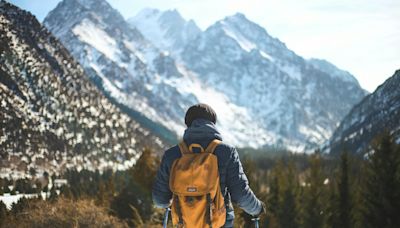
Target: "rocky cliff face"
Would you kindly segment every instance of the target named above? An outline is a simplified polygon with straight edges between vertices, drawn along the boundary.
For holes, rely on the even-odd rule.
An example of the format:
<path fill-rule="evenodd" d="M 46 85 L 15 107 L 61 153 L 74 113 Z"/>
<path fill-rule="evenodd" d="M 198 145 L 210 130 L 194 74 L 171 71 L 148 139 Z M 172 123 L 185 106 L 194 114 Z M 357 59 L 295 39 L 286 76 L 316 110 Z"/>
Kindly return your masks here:
<path fill-rule="evenodd" d="M 159 151 L 166 146 L 162 140 L 140 124 L 123 113 L 104 96 L 90 80 L 81 67 L 58 40 L 29 13 L 1 0 L 0 5 L 0 134 L 0 167 L 2 175 L 24 173 L 32 167 L 38 170 L 46 170 L 50 172 L 57 172 L 70 168 L 104 169 L 110 167 L 121 169 L 125 169 L 131 166 L 140 155 L 143 148 L 147 146 Z"/>
<path fill-rule="evenodd" d="M 371 94 L 366 97 L 349 112 L 335 132 L 330 140 L 329 149 L 332 154 L 340 154 L 344 149 L 354 153 L 361 154 L 368 152 L 370 143 L 373 139 L 384 131 L 388 131 L 394 136 L 398 143 L 400 143 L 400 70 L 397 70 L 393 76 L 388 79 Z"/>

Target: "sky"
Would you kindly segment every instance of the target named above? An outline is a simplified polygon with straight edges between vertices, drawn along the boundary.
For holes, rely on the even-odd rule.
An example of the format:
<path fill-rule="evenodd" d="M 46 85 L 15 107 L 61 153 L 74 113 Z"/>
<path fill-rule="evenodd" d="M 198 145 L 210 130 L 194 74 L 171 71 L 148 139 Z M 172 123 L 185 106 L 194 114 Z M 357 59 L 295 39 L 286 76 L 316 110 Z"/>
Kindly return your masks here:
<path fill-rule="evenodd" d="M 192 19 L 204 30 L 215 22 L 238 12 L 245 14 L 247 18 L 257 23 L 265 28 L 269 34 L 279 39 L 287 45 L 289 49 L 306 58 L 315 58 L 326 59 L 340 68 L 348 71 L 356 77 L 364 89 L 372 92 L 398 69 L 400 69 L 400 0 L 394 0 L 246 0 L 108 0 L 113 7 L 120 11 L 125 18 L 129 18 L 135 15 L 143 8 L 156 8 L 162 10 L 177 9 L 185 19 Z M 41 21 L 57 4 L 61 0 L 8 0 L 13 4 L 30 11 Z"/>

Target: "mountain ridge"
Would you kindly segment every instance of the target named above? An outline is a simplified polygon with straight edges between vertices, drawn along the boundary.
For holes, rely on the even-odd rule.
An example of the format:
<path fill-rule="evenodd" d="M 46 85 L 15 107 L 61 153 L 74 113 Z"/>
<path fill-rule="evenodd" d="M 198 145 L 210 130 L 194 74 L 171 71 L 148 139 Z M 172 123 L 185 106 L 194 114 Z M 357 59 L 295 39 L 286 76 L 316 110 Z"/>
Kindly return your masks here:
<path fill-rule="evenodd" d="M 43 22 L 64 44 L 84 67 L 93 80 L 100 80 L 104 86 L 105 92 L 111 95 L 120 103 L 132 109 L 145 114 L 150 119 L 161 124 L 174 131 L 177 135 L 181 135 L 185 128 L 183 118 L 187 108 L 198 102 L 211 103 L 218 114 L 225 115 L 217 124 L 219 129 L 224 133 L 226 142 L 232 142 L 239 146 L 246 145 L 259 146 L 265 142 L 264 132 L 249 117 L 247 112 L 240 107 L 231 103 L 225 95 L 204 86 L 202 82 L 198 80 L 196 75 L 189 71 L 169 54 L 161 51 L 144 39 L 137 41 L 135 37 L 129 37 L 130 24 L 124 23 L 118 25 L 123 28 L 120 34 L 111 34 L 107 28 L 113 26 L 113 21 L 108 21 L 94 10 L 82 14 L 79 10 L 66 4 L 59 4 Z M 111 51 L 102 51 L 105 47 L 99 47 L 85 32 L 89 30 L 95 31 L 96 37 L 102 37 L 110 42 Z M 60 26 L 67 17 L 69 21 L 74 20 L 71 27 L 65 26 Z M 260 135 L 259 139 L 249 141 L 247 135 L 253 136 Z M 122 53 L 123 58 L 112 58 L 116 55 L 106 53 Z M 230 123 L 236 119 L 240 119 L 235 126 Z M 60 28 L 69 31 L 64 33 L 60 33 Z M 118 13 L 114 10 L 106 10 L 111 13 Z M 145 43 L 144 47 L 136 44 Z M 56 15 L 63 15 L 61 19 Z M 95 15 L 96 20 L 91 19 Z"/>
<path fill-rule="evenodd" d="M 287 48 L 285 44 L 277 39 L 270 36 L 264 28 L 250 21 L 242 14 L 235 14 L 216 22 L 208 28 L 186 47 L 182 54 L 182 59 L 188 68 L 198 74 L 208 85 L 212 85 L 232 99 L 235 103 L 250 109 L 252 113 L 258 114 L 255 119 L 262 119 L 263 127 L 278 136 L 275 143 L 289 145 L 297 151 L 307 149 L 300 145 L 310 144 L 316 147 L 329 139 L 331 133 L 339 122 L 341 118 L 351 107 L 363 97 L 365 93 L 351 75 L 343 75 L 351 80 L 337 80 L 333 73 L 343 73 L 338 68 L 334 68 L 335 72 L 325 73 L 333 69 L 320 70 Z M 349 90 L 352 95 L 348 98 Z"/>
<path fill-rule="evenodd" d="M 329 139 L 334 129 L 346 112 L 366 94 L 356 81 L 352 80 L 353 76 L 344 74 L 340 69 L 324 64 L 315 65 L 288 49 L 284 43 L 269 35 L 266 30 L 239 13 L 219 21 L 205 30 L 192 37 L 188 43 L 180 42 L 184 28 L 177 26 L 175 33 L 164 33 L 163 24 L 171 21 L 158 20 L 165 12 L 148 9 L 138 17 L 142 25 L 154 25 L 145 28 L 157 32 L 160 42 L 152 44 L 152 38 L 142 34 L 143 39 L 136 40 L 123 32 L 115 34 L 110 33 L 108 27 L 113 27 L 113 22 L 108 20 L 93 9 L 89 9 L 92 15 L 96 15 L 97 21 L 70 7 L 56 7 L 54 15 L 49 14 L 44 23 L 65 45 L 95 80 L 101 79 L 107 93 L 125 106 L 142 113 L 150 119 L 163 125 L 180 135 L 185 127 L 182 120 L 184 113 L 189 106 L 198 102 L 210 103 L 221 117 L 217 126 L 227 138 L 227 142 L 242 146 L 260 147 L 265 146 L 280 146 L 296 151 L 311 151 Z M 96 31 L 99 37 L 103 37 L 112 45 L 96 45 L 84 31 Z M 71 15 L 80 14 L 68 19 L 74 21 L 73 26 L 63 26 L 58 16 L 66 13 Z M 166 11 L 179 19 L 177 24 L 188 23 L 177 11 Z M 141 34 L 141 29 L 125 22 L 121 23 L 124 31 L 128 31 L 134 27 Z M 173 44 L 175 40 L 183 44 L 176 49 Z M 69 32 L 64 34 L 58 32 L 61 27 Z M 351 77 L 347 80 L 336 80 L 342 77 Z M 114 10 L 106 10 L 111 13 L 119 13 Z M 346 95 L 353 90 L 348 100 Z M 137 57 L 132 57 L 130 53 L 134 53 Z M 134 47 L 129 49 L 127 43 Z M 166 40 L 168 45 L 161 44 Z M 113 58 L 120 55 L 125 57 Z M 130 100 L 140 101 L 135 103 Z"/>
<path fill-rule="evenodd" d="M 397 89 L 400 85 L 400 70 L 396 70 L 395 73 L 382 84 L 372 93 L 367 96 L 359 103 L 353 107 L 343 120 L 332 136 L 326 149 L 328 151 L 332 154 L 338 154 L 345 150 L 349 150 L 356 154 L 361 154 L 368 153 L 370 149 L 370 144 L 374 138 L 385 131 L 388 131 L 400 144 L 400 94 Z"/>
<path fill-rule="evenodd" d="M 144 36 L 150 40 L 154 44 L 162 51 L 170 51 L 175 57 L 179 56 L 183 46 L 195 38 L 202 31 L 193 20 L 185 20 L 176 9 L 162 11 L 152 8 L 145 8 L 139 12 L 136 16 L 132 17 L 127 20 L 131 25 L 141 31 Z M 170 40 L 169 37 L 173 37 Z"/>

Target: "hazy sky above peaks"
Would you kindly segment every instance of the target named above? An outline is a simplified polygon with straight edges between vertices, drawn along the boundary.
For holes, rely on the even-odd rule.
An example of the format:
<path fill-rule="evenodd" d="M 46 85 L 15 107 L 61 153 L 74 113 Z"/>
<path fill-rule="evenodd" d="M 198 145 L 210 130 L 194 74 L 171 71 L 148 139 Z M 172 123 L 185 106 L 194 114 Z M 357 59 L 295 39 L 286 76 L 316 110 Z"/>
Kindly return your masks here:
<path fill-rule="evenodd" d="M 392 75 L 396 69 L 400 69 L 400 0 L 394 0 L 272 0 L 108 0 L 111 5 L 122 13 L 125 18 L 132 17 L 142 9 L 148 7 L 162 10 L 177 9 L 185 19 L 193 19 L 203 30 L 218 20 L 238 12 L 245 14 L 247 18 L 263 26 L 269 34 L 279 39 L 298 54 L 306 58 L 319 58 L 328 60 L 340 68 L 349 71 L 358 79 L 362 87 L 371 92 L 386 79 Z M 11 0 L 10 2 L 26 10 L 31 11 L 41 22 L 49 11 L 53 9 L 60 0 Z"/>

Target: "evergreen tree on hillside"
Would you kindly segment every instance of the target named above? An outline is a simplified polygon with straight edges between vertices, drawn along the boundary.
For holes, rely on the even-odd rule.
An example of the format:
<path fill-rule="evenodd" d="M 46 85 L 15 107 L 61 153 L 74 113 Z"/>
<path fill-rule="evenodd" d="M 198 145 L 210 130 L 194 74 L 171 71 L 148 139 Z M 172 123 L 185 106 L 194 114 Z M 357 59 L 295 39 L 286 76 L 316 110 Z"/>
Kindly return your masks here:
<path fill-rule="evenodd" d="M 2 202 L 4 201 L 0 201 L 0 227 L 3 227 L 3 224 L 5 228 L 5 221 L 8 215 L 8 211 L 6 205 Z"/>
<path fill-rule="evenodd" d="M 278 176 L 277 174 L 273 174 L 269 188 L 270 189 L 267 200 L 267 204 L 266 204 L 268 211 L 268 218 L 267 218 L 269 225 L 268 227 L 275 228 L 275 227 L 279 227 L 278 215 L 280 206 L 279 195 L 279 183 Z"/>
<path fill-rule="evenodd" d="M 150 193 L 152 188 L 152 185 L 156 175 L 158 166 L 159 166 L 159 161 L 155 155 L 154 155 L 152 150 L 148 148 L 145 148 L 142 154 L 132 169 L 131 173 L 134 180 L 137 183 L 144 188 L 144 190 Z"/>
<path fill-rule="evenodd" d="M 325 218 L 324 209 L 325 204 L 324 187 L 324 177 L 322 172 L 320 155 L 317 153 L 312 155 L 310 159 L 310 168 L 304 193 L 305 194 L 303 216 L 302 227 L 309 228 L 319 228 L 323 226 Z"/>
<path fill-rule="evenodd" d="M 339 205 L 338 201 L 339 196 L 337 188 L 336 174 L 335 176 L 332 175 L 330 179 L 329 185 L 328 196 L 328 203 L 326 209 L 326 227 L 336 228 L 340 228 L 339 221 L 338 211 Z"/>
<path fill-rule="evenodd" d="M 400 151 L 399 147 L 389 133 L 385 133 L 372 143 L 373 152 L 369 157 L 365 175 L 365 182 L 363 198 L 364 199 L 363 212 L 364 227 L 400 227 L 400 218 L 399 214 L 400 210 Z"/>
<path fill-rule="evenodd" d="M 279 216 L 281 208 L 281 198 L 280 194 L 281 190 L 281 178 L 283 170 L 282 169 L 282 164 L 280 161 L 274 168 L 271 173 L 270 183 L 269 186 L 269 192 L 266 205 L 268 210 L 268 217 L 267 219 L 269 227 L 273 228 L 278 227 L 279 227 Z"/>
<path fill-rule="evenodd" d="M 15 216 L 16 216 L 24 210 L 24 208 L 27 208 L 29 204 L 29 199 L 28 199 L 24 197 L 23 197 L 21 198 L 17 201 L 18 202 L 12 204 L 11 211 L 11 213 Z"/>
<path fill-rule="evenodd" d="M 285 181 L 286 183 L 284 187 L 282 199 L 281 208 L 279 215 L 279 219 L 281 227 L 288 228 L 294 228 L 298 227 L 297 220 L 297 212 L 296 197 L 296 193 L 298 186 L 298 180 L 296 176 L 296 172 L 294 164 L 291 160 L 287 167 L 285 174 Z"/>
<path fill-rule="evenodd" d="M 354 227 L 353 220 L 352 221 L 354 207 L 353 202 L 353 197 L 351 189 L 350 180 L 350 174 L 349 155 L 346 151 L 341 154 L 340 161 L 340 165 L 336 172 L 330 177 L 329 186 L 329 197 L 326 212 L 326 223 L 327 227 L 338 228 L 343 228 Z"/>
<path fill-rule="evenodd" d="M 98 189 L 97 193 L 96 202 L 97 205 L 106 205 L 108 201 L 107 193 L 105 185 L 103 182 L 104 181 L 99 181 L 98 185 Z"/>
<path fill-rule="evenodd" d="M 50 195 L 48 201 L 53 202 L 58 198 L 58 193 L 57 195 L 56 186 L 55 188 L 54 184 L 50 190 Z"/>
<path fill-rule="evenodd" d="M 339 227 L 343 228 L 347 228 L 352 227 L 351 214 L 352 216 L 352 199 L 350 190 L 349 173 L 349 156 L 347 152 L 343 152 L 341 156 L 340 177 L 338 184 L 339 196 L 338 201 L 339 199 L 338 206 L 339 206 L 338 211 Z"/>
<path fill-rule="evenodd" d="M 153 212 L 153 208 L 151 194 L 152 185 L 155 178 L 159 162 L 158 158 L 154 155 L 152 150 L 146 148 L 134 166 L 129 172 L 130 178 L 129 183 L 123 188 L 121 192 L 112 199 L 110 206 L 119 218 L 127 220 L 131 226 L 136 219 L 132 217 L 138 213 L 143 220 L 148 220 L 151 216 Z"/>

